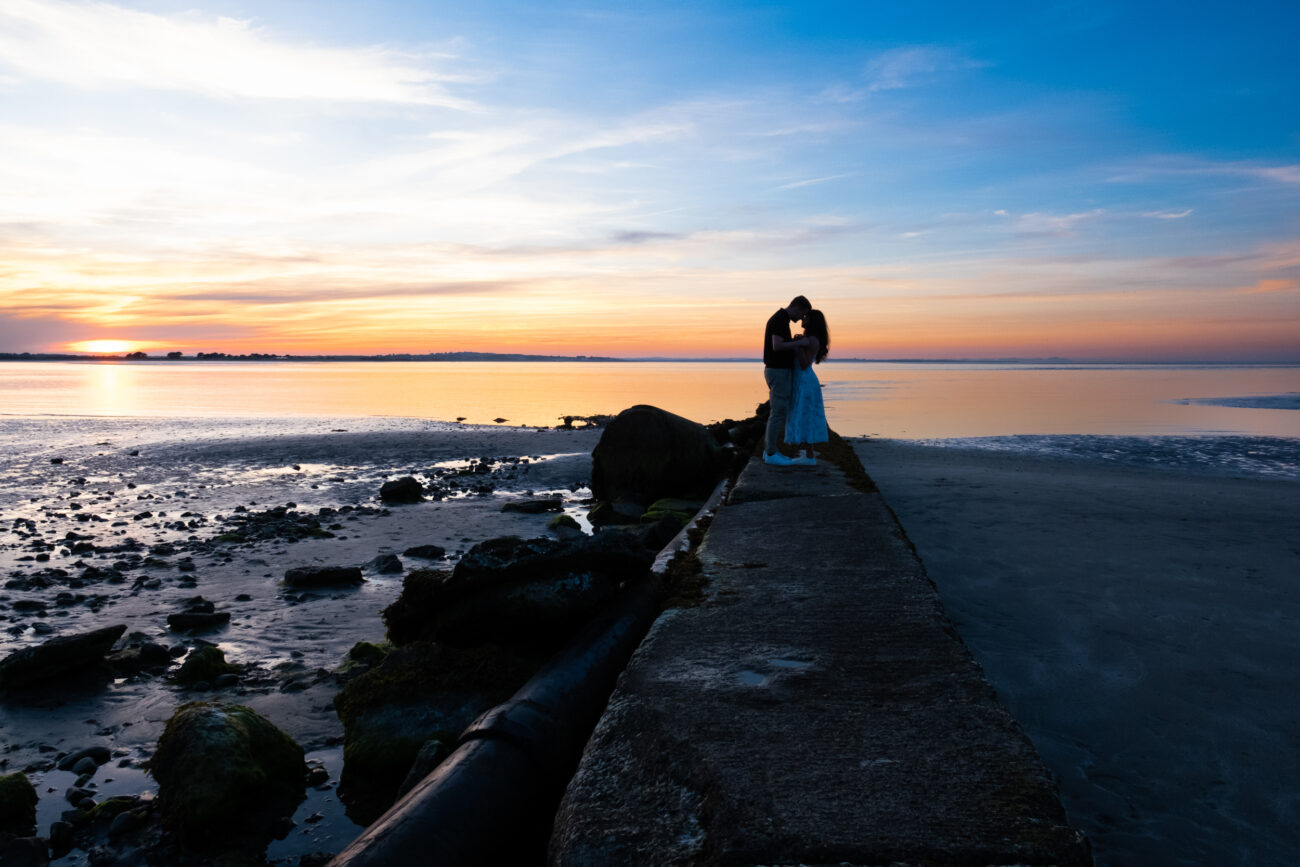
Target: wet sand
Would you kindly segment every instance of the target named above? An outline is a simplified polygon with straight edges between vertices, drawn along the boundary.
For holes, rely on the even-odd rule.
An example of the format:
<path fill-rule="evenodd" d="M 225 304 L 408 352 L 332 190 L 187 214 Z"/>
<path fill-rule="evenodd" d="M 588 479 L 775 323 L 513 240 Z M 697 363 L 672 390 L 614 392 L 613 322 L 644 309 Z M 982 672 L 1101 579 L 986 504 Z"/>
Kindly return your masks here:
<path fill-rule="evenodd" d="M 339 686 L 333 675 L 353 643 L 383 640 L 382 609 L 399 594 L 403 575 L 366 571 L 366 582 L 357 589 L 297 591 L 281 583 L 286 569 L 311 565 L 363 566 L 381 553 L 399 554 L 405 570 L 425 566 L 448 567 L 472 544 L 498 535 L 542 536 L 550 516 L 500 512 L 506 500 L 558 494 L 574 517 L 584 518 L 592 448 L 600 432 L 465 427 L 400 420 L 221 423 L 84 420 L 46 425 L 46 438 L 32 438 L 24 422 L 9 420 L 0 435 L 19 445 L 0 459 L 0 627 L 0 657 L 22 646 L 119 623 L 179 652 L 205 640 L 219 645 L 230 662 L 248 666 L 237 687 L 200 691 L 185 689 L 156 674 L 124 677 L 88 690 L 38 689 L 0 701 L 0 774 L 25 769 L 39 791 L 38 834 L 69 807 L 62 794 L 76 777 L 50 766 L 63 753 L 94 745 L 109 746 L 114 758 L 93 779 L 98 798 L 154 790 L 142 767 L 173 709 L 189 700 L 216 699 L 250 705 L 299 741 L 331 773 L 329 785 L 309 792 L 288 839 L 271 844 L 271 863 L 297 863 L 298 853 L 339 850 L 361 830 L 347 819 L 333 792 L 341 767 L 341 726 L 330 704 Z M 229 625 L 195 635 L 170 631 L 165 618 L 198 594 L 232 615 Z M 443 499 L 388 507 L 377 498 L 383 481 L 410 474 L 444 491 Z M 297 518 L 266 538 L 243 542 L 218 541 L 246 517 L 280 509 Z M 447 551 L 443 559 L 400 556 L 416 545 L 438 545 Z M 314 520 L 322 531 L 294 538 Z M 54 863 L 77 863 L 75 853 Z M 73 552 L 76 540 L 91 545 Z"/>
<path fill-rule="evenodd" d="M 1062 798 L 1073 823 L 1090 835 L 1098 865 L 1293 864 L 1300 844 L 1300 549 L 1300 482 L 1236 478 L 877 440 L 859 440 L 854 446 L 914 544 L 961 634 L 1060 782 Z"/>

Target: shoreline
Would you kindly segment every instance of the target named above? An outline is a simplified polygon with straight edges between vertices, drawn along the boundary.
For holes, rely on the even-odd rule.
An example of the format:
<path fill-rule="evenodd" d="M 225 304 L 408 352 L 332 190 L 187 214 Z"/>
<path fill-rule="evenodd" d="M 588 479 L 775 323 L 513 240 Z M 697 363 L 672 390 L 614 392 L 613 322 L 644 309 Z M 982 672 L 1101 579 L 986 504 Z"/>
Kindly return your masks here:
<path fill-rule="evenodd" d="M 1092 840 L 1097 865 L 1143 863 L 1284 863 L 1300 844 L 1293 781 L 1299 771 L 1292 697 L 1300 691 L 1300 656 L 1294 636 L 1300 603 L 1293 576 L 1300 574 L 1300 483 L 1291 479 L 1247 478 L 974 449 L 867 439 L 853 442 L 858 454 L 915 546 L 966 643 L 1059 780 L 1065 809 Z"/>

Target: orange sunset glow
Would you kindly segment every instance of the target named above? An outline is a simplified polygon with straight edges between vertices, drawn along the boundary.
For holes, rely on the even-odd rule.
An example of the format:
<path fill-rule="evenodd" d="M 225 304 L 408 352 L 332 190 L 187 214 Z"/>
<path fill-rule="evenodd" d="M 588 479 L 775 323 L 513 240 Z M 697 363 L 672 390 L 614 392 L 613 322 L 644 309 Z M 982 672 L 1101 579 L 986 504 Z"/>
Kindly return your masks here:
<path fill-rule="evenodd" d="M 648 357 L 754 357 L 756 332 L 770 311 L 803 293 L 828 315 L 838 358 L 1067 357 L 1078 359 L 1300 361 L 1300 162 L 1286 101 L 1224 94 L 1275 93 L 1294 59 L 1249 51 L 1249 62 L 1198 65 L 1183 91 L 1208 94 L 1184 117 L 1148 70 L 1186 67 L 1181 44 L 1141 42 L 1127 55 L 1112 45 L 1141 27 L 1106 27 L 1106 39 L 1035 52 L 1005 34 L 1027 26 L 1018 16 L 935 25 L 924 41 L 848 17 L 832 32 L 731 9 L 715 18 L 665 10 L 603 20 L 533 9 L 531 26 L 468 8 L 424 17 L 409 9 L 362 17 L 338 9 L 306 29 L 287 4 L 266 4 L 254 19 L 188 5 L 21 0 L 0 11 L 0 352 L 199 351 L 309 355 L 472 351 Z M 533 50 L 540 31 L 554 33 L 565 51 Z M 1162 56 L 1131 69 L 1125 57 Z"/>

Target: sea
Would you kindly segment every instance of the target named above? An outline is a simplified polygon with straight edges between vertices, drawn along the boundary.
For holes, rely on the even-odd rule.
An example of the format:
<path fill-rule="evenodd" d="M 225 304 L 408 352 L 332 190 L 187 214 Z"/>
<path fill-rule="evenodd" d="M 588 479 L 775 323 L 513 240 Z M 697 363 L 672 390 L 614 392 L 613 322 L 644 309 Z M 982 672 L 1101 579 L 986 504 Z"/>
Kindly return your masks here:
<path fill-rule="evenodd" d="M 384 362 L 90 360 L 49 362 L 0 362 L 0 445 L 12 448 L 35 442 L 57 449 L 125 426 L 166 438 L 306 431 L 343 419 L 381 429 L 438 424 L 552 426 L 571 418 L 614 414 L 633 404 L 651 404 L 703 423 L 748 417 L 767 396 L 759 363 L 731 361 L 655 362 Z M 842 436 L 891 438 L 942 446 L 992 449 L 1106 463 L 1245 476 L 1300 479 L 1300 365 L 988 363 L 958 362 L 828 362 L 817 366 L 830 426 Z"/>

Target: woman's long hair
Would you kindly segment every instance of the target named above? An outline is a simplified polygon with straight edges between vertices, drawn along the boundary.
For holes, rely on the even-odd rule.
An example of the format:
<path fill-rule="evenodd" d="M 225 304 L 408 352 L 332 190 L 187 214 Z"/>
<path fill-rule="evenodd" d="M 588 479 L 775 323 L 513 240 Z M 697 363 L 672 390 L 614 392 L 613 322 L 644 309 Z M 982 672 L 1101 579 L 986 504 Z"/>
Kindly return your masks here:
<path fill-rule="evenodd" d="M 812 308 L 805 316 L 802 322 L 805 334 L 816 338 L 819 343 L 819 348 L 814 361 L 819 364 L 827 357 L 830 341 L 826 319 L 821 311 Z"/>

